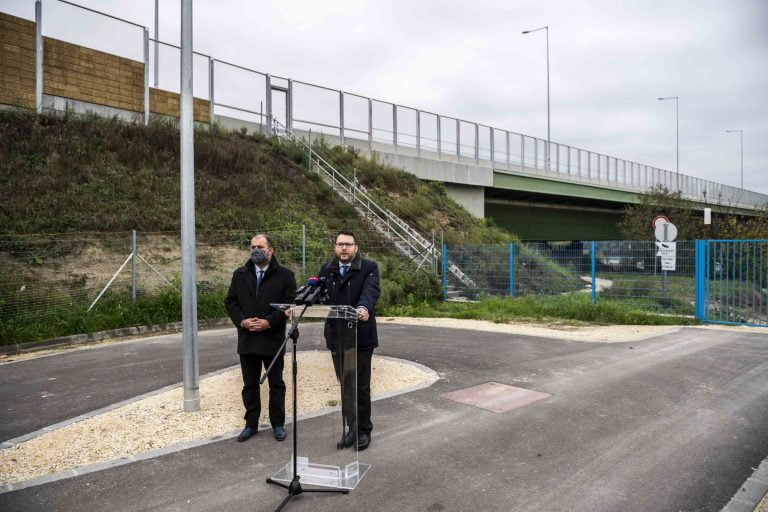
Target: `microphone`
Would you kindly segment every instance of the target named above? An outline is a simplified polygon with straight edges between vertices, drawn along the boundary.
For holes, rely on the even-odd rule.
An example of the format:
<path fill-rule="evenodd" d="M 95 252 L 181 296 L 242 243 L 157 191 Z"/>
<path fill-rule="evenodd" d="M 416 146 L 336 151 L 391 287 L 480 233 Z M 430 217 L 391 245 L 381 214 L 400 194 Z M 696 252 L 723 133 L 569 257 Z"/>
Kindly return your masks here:
<path fill-rule="evenodd" d="M 327 300 L 327 296 L 326 292 L 327 284 L 326 278 L 322 277 L 316 279 L 315 287 L 311 288 L 308 288 L 309 292 L 304 299 L 304 303 L 307 305 L 312 305 L 316 303 L 322 303 Z"/>
<path fill-rule="evenodd" d="M 312 276 L 307 279 L 307 284 L 299 289 L 297 292 L 295 300 L 295 304 L 304 304 L 306 300 L 308 295 L 317 287 L 319 280 L 316 276 Z"/>

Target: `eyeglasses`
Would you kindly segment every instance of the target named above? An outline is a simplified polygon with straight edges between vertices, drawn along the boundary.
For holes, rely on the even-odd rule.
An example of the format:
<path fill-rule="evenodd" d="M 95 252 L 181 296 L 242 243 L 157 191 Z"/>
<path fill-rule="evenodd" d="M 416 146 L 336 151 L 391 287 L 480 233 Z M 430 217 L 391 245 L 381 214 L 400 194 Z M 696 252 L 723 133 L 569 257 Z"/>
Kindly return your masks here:
<path fill-rule="evenodd" d="M 349 243 L 343 242 L 345 243 L 336 243 L 335 246 L 341 248 L 349 248 L 354 246 L 355 245 L 357 244 L 353 243 Z"/>

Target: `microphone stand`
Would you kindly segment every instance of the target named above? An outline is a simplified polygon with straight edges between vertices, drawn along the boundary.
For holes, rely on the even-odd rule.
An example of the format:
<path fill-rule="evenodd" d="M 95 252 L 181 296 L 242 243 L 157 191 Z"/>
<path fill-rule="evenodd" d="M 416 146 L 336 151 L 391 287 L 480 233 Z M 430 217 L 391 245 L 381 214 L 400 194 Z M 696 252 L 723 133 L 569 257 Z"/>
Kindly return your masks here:
<path fill-rule="evenodd" d="M 274 512 L 280 512 L 292 498 L 306 492 L 325 493 L 336 493 L 349 494 L 349 489 L 303 489 L 300 483 L 300 479 L 297 468 L 297 434 L 298 430 L 297 415 L 297 344 L 299 336 L 298 326 L 311 301 L 305 301 L 298 319 L 292 320 L 292 324 L 283 343 L 259 382 L 263 384 L 275 364 L 278 357 L 281 357 L 289 339 L 293 340 L 292 365 L 292 414 L 293 430 L 292 434 L 293 452 L 292 457 L 293 473 L 293 477 L 290 484 L 279 482 L 267 477 L 266 482 L 282 487 L 288 490 L 288 495 Z"/>

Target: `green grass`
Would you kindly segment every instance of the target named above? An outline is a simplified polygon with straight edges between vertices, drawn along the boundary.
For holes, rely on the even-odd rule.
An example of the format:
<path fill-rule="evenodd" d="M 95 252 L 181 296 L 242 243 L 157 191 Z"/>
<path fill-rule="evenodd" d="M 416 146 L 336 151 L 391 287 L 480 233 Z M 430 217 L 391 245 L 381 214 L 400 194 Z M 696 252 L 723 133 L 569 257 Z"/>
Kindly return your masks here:
<path fill-rule="evenodd" d="M 134 302 L 124 296 L 104 297 L 89 313 L 87 310 L 89 303 L 84 301 L 70 305 L 48 308 L 42 315 L 38 310 L 0 318 L 0 339 L 6 344 L 14 344 L 48 339 L 75 334 L 88 333 L 125 327 L 163 324 L 181 321 L 181 296 L 179 292 L 169 288 L 155 296 L 139 298 Z M 223 303 L 225 291 L 200 291 L 197 298 L 199 319 L 220 318 L 227 316 Z"/>
<path fill-rule="evenodd" d="M 698 323 L 692 319 L 681 317 L 657 315 L 629 304 L 605 300 L 600 300 L 593 305 L 588 294 L 579 295 L 534 296 L 515 298 L 488 298 L 472 303 L 450 302 L 395 305 L 384 309 L 380 315 L 419 317 L 474 319 L 501 323 L 516 320 L 525 320 L 542 321 L 554 319 L 603 324 L 650 325 L 685 325 Z"/>

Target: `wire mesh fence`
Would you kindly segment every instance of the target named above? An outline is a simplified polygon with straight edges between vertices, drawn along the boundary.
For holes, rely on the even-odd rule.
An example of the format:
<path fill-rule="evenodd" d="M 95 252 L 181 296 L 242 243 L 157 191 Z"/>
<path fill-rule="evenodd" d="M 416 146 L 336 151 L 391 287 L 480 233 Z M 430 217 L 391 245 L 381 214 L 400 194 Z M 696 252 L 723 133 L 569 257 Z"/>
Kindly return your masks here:
<path fill-rule="evenodd" d="M 662 311 L 672 314 L 692 315 L 695 311 L 696 274 L 694 241 L 680 241 L 676 243 L 674 270 L 663 270 L 657 242 L 647 241 L 577 241 L 573 242 L 536 242 L 502 245 L 476 245 L 446 246 L 444 251 L 446 264 L 455 264 L 468 278 L 462 280 L 446 272 L 443 281 L 445 299 L 472 300 L 487 296 L 515 296 L 585 293 L 590 295 L 593 303 L 599 300 L 613 300 L 631 304 L 641 308 Z"/>
<path fill-rule="evenodd" d="M 615 301 L 663 314 L 692 315 L 709 322 L 768 325 L 768 241 L 676 241 L 673 256 L 665 260 L 658 242 L 640 241 L 532 242 L 490 245 L 444 245 L 438 271 L 441 275 L 445 300 L 476 300 L 487 296 L 586 295 L 594 302 Z M 0 325 L 14 323 L 13 333 L 29 318 L 55 320 L 74 311 L 77 316 L 98 301 L 118 310 L 127 301 L 155 298 L 170 291 L 178 295 L 181 258 L 179 232 L 123 232 L 0 236 Z M 299 283 L 318 271 L 321 265 L 332 257 L 334 232 L 303 225 L 261 226 L 249 231 L 198 232 L 196 237 L 197 283 L 199 292 L 210 292 L 217 304 L 229 284 L 233 271 L 249 259 L 249 241 L 254 233 L 267 233 L 273 241 L 277 260 L 294 271 Z M 405 280 L 416 282 L 416 264 L 410 264 L 378 231 L 356 230 L 363 255 L 389 262 L 398 261 L 396 272 L 405 272 Z M 402 284 L 382 282 L 382 294 L 395 297 Z M 169 301 L 169 308 L 177 307 L 175 301 Z M 432 273 L 431 265 L 421 269 Z"/>
<path fill-rule="evenodd" d="M 0 236 L 0 322 L 19 315 L 56 316 L 66 310 L 93 305 L 97 298 L 101 301 L 113 299 L 138 299 L 155 296 L 163 291 L 180 287 L 181 248 L 179 232 L 138 232 L 134 238 L 131 232 L 115 233 L 92 233 Z M 332 241 L 335 233 L 299 225 L 290 225 L 237 232 L 198 232 L 196 238 L 196 275 L 199 291 L 223 291 L 228 287 L 233 271 L 248 260 L 250 239 L 254 233 L 267 233 L 273 242 L 277 261 L 295 271 L 298 283 L 318 271 L 321 265 L 333 255 Z M 374 230 L 356 231 L 363 255 L 392 254 L 391 246 Z"/>

